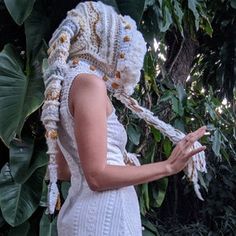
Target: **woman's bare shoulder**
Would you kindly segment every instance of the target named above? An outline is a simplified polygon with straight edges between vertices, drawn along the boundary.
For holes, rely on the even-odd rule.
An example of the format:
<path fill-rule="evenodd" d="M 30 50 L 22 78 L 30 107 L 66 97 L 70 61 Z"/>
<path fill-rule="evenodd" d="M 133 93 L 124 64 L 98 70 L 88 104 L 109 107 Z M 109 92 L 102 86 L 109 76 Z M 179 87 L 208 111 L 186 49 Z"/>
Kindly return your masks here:
<path fill-rule="evenodd" d="M 69 105 L 70 103 L 70 109 L 73 115 L 76 109 L 82 109 L 82 107 L 87 107 L 88 111 L 89 109 L 92 114 L 93 112 L 90 108 L 94 107 L 94 111 L 96 106 L 101 107 L 99 108 L 104 107 L 106 111 L 107 92 L 105 82 L 98 77 L 94 75 L 86 74 L 80 74 L 74 79 L 70 92 Z"/>
<path fill-rule="evenodd" d="M 94 89 L 104 91 L 106 92 L 106 87 L 105 83 L 102 79 L 95 75 L 91 74 L 81 74 L 77 76 L 76 77 L 73 82 L 73 87 L 76 87 L 77 92 L 78 90 L 91 89 L 89 90 Z"/>

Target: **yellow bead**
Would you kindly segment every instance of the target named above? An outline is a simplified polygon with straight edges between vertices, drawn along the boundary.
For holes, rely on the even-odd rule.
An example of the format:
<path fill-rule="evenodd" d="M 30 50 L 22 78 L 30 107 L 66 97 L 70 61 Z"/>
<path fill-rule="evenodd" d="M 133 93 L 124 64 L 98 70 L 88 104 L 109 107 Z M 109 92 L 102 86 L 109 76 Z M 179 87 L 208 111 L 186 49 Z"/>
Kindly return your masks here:
<path fill-rule="evenodd" d="M 129 42 L 130 40 L 129 36 L 125 36 L 123 40 L 125 41 L 123 42 Z"/>
<path fill-rule="evenodd" d="M 116 79 L 120 79 L 121 77 L 120 72 L 118 71 L 116 71 L 115 75 Z"/>
<path fill-rule="evenodd" d="M 49 91 L 46 96 L 46 100 L 58 100 L 60 96 L 60 92 L 58 91 L 56 91 L 52 92 L 54 91 Z"/>
<path fill-rule="evenodd" d="M 73 58 L 72 64 L 75 65 L 79 63 L 79 61 L 76 57 L 74 60 Z"/>
<path fill-rule="evenodd" d="M 125 58 L 125 53 L 120 53 L 120 58 L 123 59 Z"/>
<path fill-rule="evenodd" d="M 104 81 L 108 81 L 110 79 L 105 75 L 104 74 L 103 79 Z"/>
<path fill-rule="evenodd" d="M 61 43 L 63 43 L 67 40 L 67 36 L 65 35 L 61 35 L 60 40 Z"/>
<path fill-rule="evenodd" d="M 125 27 L 125 29 L 131 29 L 131 25 L 129 24 L 128 23 Z"/>
<path fill-rule="evenodd" d="M 58 134 L 56 130 L 49 130 L 48 132 L 47 130 L 46 137 L 53 139 L 56 139 L 58 136 Z"/>
<path fill-rule="evenodd" d="M 95 71 L 96 69 L 96 67 L 92 65 L 90 65 L 90 70 Z"/>
<path fill-rule="evenodd" d="M 113 82 L 111 86 L 112 86 L 113 89 L 118 89 L 119 88 L 119 84 L 118 84 L 114 82 Z"/>

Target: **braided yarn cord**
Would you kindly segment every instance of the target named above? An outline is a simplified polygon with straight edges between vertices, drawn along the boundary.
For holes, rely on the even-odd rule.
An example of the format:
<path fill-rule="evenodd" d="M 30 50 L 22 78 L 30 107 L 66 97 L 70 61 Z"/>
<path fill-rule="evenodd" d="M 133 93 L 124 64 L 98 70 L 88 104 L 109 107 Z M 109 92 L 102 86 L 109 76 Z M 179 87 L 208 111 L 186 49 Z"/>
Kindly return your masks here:
<path fill-rule="evenodd" d="M 185 134 L 171 126 L 171 125 L 166 123 L 162 121 L 149 110 L 143 107 L 141 107 L 135 99 L 129 96 L 122 92 L 120 93 L 115 93 L 114 96 L 115 97 L 120 101 L 135 114 L 140 118 L 146 121 L 147 124 L 151 125 L 157 129 L 164 135 L 168 137 L 173 143 L 173 144 L 177 144 L 180 141 L 185 137 Z M 205 155 L 204 151 L 202 151 L 192 157 L 184 170 L 185 173 L 187 177 L 193 184 L 195 192 L 197 196 L 200 200 L 204 200 L 199 190 L 200 188 L 199 184 L 198 183 L 198 171 L 201 172 L 207 172 L 206 168 Z M 202 146 L 201 145 L 197 140 L 191 148 L 196 149 Z"/>
<path fill-rule="evenodd" d="M 48 210 L 50 214 L 54 213 L 57 203 L 59 199 L 59 191 L 57 185 L 57 166 L 56 162 L 57 144 L 57 140 L 58 136 L 57 132 L 58 126 L 57 124 L 59 120 L 60 93 L 62 88 L 62 82 L 68 69 L 67 60 L 69 54 L 70 42 L 72 37 L 78 32 L 78 27 L 77 20 L 70 11 L 67 17 L 62 23 L 60 28 L 56 30 L 50 42 L 49 43 L 50 47 L 48 51 L 49 55 L 48 62 L 48 68 L 44 72 L 44 82 L 46 87 L 45 94 L 45 99 L 44 104 L 42 108 L 42 112 L 41 119 L 45 127 L 46 131 L 46 139 L 48 147 L 49 162 L 48 166 L 49 176 L 50 181 L 48 187 Z"/>

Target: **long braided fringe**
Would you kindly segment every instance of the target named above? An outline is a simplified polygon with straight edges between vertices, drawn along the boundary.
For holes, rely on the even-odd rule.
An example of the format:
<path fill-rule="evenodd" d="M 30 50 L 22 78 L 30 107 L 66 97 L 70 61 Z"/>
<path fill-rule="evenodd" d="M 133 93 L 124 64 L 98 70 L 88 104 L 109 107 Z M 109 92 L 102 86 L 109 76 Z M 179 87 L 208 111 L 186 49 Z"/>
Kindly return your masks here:
<path fill-rule="evenodd" d="M 59 191 L 57 185 L 57 165 L 56 160 L 57 148 L 58 128 L 60 100 L 60 95 L 62 87 L 62 83 L 65 77 L 69 67 L 66 61 L 69 55 L 70 43 L 71 38 L 78 32 L 79 28 L 79 24 L 77 24 L 77 20 L 76 16 L 73 10 L 68 13 L 67 18 L 63 21 L 58 29 L 54 33 L 52 38 L 49 43 L 50 47 L 48 51 L 49 56 L 48 61 L 48 68 L 44 72 L 44 81 L 46 89 L 45 92 L 45 99 L 44 104 L 42 108 L 42 114 L 41 119 L 45 127 L 46 131 L 46 139 L 48 147 L 47 153 L 49 156 L 48 172 L 50 181 L 48 187 L 48 208 L 49 214 L 53 215 L 56 208 L 59 209 L 60 207 L 60 200 Z"/>
<path fill-rule="evenodd" d="M 176 144 L 185 137 L 185 134 L 166 123 L 162 121 L 149 110 L 145 108 L 140 106 L 136 100 L 127 95 L 123 92 L 119 92 L 114 94 L 114 98 L 115 97 L 140 118 L 146 121 L 146 123 L 153 126 L 166 136 L 175 144 Z M 205 155 L 204 151 L 203 151 L 199 153 L 193 156 L 193 157 L 189 162 L 184 170 L 185 173 L 187 177 L 193 184 L 194 189 L 197 196 L 200 200 L 204 200 L 199 190 L 200 188 L 199 184 L 198 183 L 198 171 L 201 172 L 207 172 L 206 168 Z M 197 140 L 192 147 L 194 149 L 198 148 L 202 146 Z"/>

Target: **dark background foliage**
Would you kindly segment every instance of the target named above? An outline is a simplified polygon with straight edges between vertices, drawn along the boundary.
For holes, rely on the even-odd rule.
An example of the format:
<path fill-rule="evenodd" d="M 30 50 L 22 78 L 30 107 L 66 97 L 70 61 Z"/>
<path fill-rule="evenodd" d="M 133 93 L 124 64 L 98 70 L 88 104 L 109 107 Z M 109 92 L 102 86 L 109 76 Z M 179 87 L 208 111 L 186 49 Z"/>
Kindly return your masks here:
<path fill-rule="evenodd" d="M 208 126 L 210 134 L 200 141 L 208 147 L 206 152 L 208 173 L 200 176 L 201 188 L 205 201 L 197 200 L 191 185 L 184 177 L 183 173 L 167 178 L 137 187 L 144 228 L 144 235 L 235 235 L 236 229 L 236 168 L 235 157 L 236 137 L 235 114 L 236 44 L 236 0 L 230 0 L 127 0 L 104 0 L 104 2 L 113 6 L 123 14 L 129 14 L 134 18 L 148 43 L 149 51 L 146 56 L 141 80 L 133 96 L 144 106 L 149 108 L 162 119 L 187 133 L 204 124 Z M 6 1 L 0 0 L 0 78 L 0 145 L 1 149 L 0 164 L 0 235 L 56 235 L 55 219 L 51 224 L 45 212 L 46 200 L 46 187 L 43 180 L 47 161 L 44 133 L 40 118 L 44 87 L 41 73 L 42 61 L 46 56 L 47 43 L 56 27 L 65 16 L 67 11 L 76 6 L 78 0 L 38 0 Z M 163 160 L 171 154 L 172 144 L 154 128 L 148 126 L 124 109 L 118 101 L 114 100 L 120 119 L 126 127 L 129 139 L 127 149 L 141 154 L 141 163 L 146 163 Z M 68 183 L 62 183 L 61 188 L 65 197 L 68 187 Z"/>

